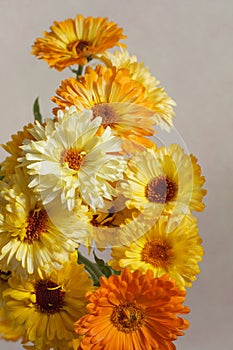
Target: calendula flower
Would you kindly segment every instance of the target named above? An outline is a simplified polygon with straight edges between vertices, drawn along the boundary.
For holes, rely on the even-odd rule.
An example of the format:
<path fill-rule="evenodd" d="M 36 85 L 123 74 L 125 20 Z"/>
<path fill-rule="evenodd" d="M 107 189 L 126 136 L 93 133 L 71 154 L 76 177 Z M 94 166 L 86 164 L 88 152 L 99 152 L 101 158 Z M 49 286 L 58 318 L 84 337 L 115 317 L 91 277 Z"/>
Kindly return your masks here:
<path fill-rule="evenodd" d="M 170 214 L 177 215 L 181 213 L 185 214 L 191 211 L 202 211 L 205 206 L 202 200 L 207 191 L 202 188 L 205 180 L 201 173 L 201 168 L 197 163 L 197 159 L 192 155 L 186 155 L 183 149 L 178 145 L 174 144 L 167 147 L 162 147 L 158 149 L 149 149 L 137 154 L 129 161 L 127 173 L 128 181 L 122 183 L 123 193 L 125 197 L 129 198 L 126 204 L 129 208 L 135 207 L 141 210 L 147 210 L 155 220 L 161 214 Z"/>
<path fill-rule="evenodd" d="M 97 54 L 102 53 L 106 50 L 115 46 L 126 46 L 118 42 L 120 39 L 124 39 L 123 30 L 117 26 L 114 22 L 109 22 L 107 18 L 98 17 L 98 18 L 89 17 L 85 18 L 81 15 L 77 15 L 75 19 L 67 19 L 60 22 L 56 22 L 50 27 L 51 31 L 43 33 L 44 37 L 41 38 L 37 38 L 32 48 L 32 54 L 36 56 L 40 59 L 44 59 L 48 63 L 51 68 L 53 67 L 60 71 L 61 71 L 65 68 L 75 64 L 83 66 Z"/>
<path fill-rule="evenodd" d="M 171 231 L 167 229 L 168 218 L 163 216 L 152 226 L 150 230 L 133 242 L 134 234 L 145 228 L 137 222 L 134 228 L 128 226 L 125 228 L 132 231 L 127 233 L 132 236 L 132 242 L 129 246 L 115 247 L 112 248 L 112 255 L 113 259 L 108 263 L 115 269 L 120 270 L 127 267 L 132 272 L 139 269 L 143 274 L 150 270 L 154 271 L 154 277 L 160 277 L 167 274 L 173 279 L 180 288 L 191 287 L 192 281 L 196 281 L 196 275 L 200 272 L 198 264 L 202 259 L 203 253 L 203 249 L 201 245 L 202 241 L 198 234 L 198 230 L 196 220 L 193 216 L 189 215 L 184 217 L 182 221 Z"/>
<path fill-rule="evenodd" d="M 9 319 L 14 320 L 15 325 L 21 325 L 24 329 L 24 343 L 31 342 L 34 344 L 35 348 L 39 350 L 52 348 L 58 350 L 66 349 L 72 346 L 71 340 L 77 337 L 73 325 L 74 321 L 78 319 L 85 314 L 85 307 L 87 302 L 85 298 L 86 292 L 93 289 L 91 280 L 88 275 L 84 270 L 84 265 L 77 265 L 77 253 L 73 253 L 69 261 L 65 263 L 62 269 L 58 271 L 54 269 L 49 274 L 41 269 L 41 276 L 33 279 L 28 279 L 22 283 L 20 279 L 13 277 L 9 280 L 10 288 L 4 291 L 4 296 L 8 313 Z"/>
<path fill-rule="evenodd" d="M 61 208 L 57 205 L 53 206 L 44 207 L 41 202 L 28 188 L 27 180 L 22 170 L 18 169 L 12 179 L 12 185 L 1 182 L 0 195 L 1 206 L 0 221 L 0 266 L 1 270 L 6 271 L 11 270 L 25 279 L 30 275 L 38 275 L 42 267 L 46 266 L 50 270 L 55 267 L 61 268 L 63 262 L 68 260 L 70 253 L 74 251 L 82 237 L 86 235 L 85 222 L 86 208 L 79 204 L 79 217 Z"/>
<path fill-rule="evenodd" d="M 154 278 L 152 270 L 143 275 L 138 270 L 131 274 L 128 269 L 124 269 L 120 276 L 113 275 L 108 278 L 101 278 L 100 287 L 96 292 L 88 293 L 87 296 L 89 303 L 87 307 L 89 314 L 84 316 L 75 323 L 76 332 L 80 335 L 86 335 L 80 344 L 80 349 L 85 350 L 93 348 L 104 350 L 110 349 L 119 350 L 132 349 L 143 350 L 145 349 L 150 350 L 154 349 L 171 350 L 175 349 L 173 342 L 179 335 L 183 335 L 183 330 L 188 327 L 188 322 L 177 315 L 188 313 L 189 309 L 181 304 L 185 299 L 185 292 L 176 287 L 173 281 L 170 281 L 167 276 L 160 278 Z"/>
<path fill-rule="evenodd" d="M 9 319 L 7 311 L 5 307 L 5 301 L 3 297 L 3 292 L 7 289 L 9 288 L 8 279 L 12 276 L 12 272 L 8 270 L 9 271 L 5 271 L 1 270 L 0 273 L 0 338 L 10 341 L 16 341 L 23 336 L 24 332 L 24 331 L 20 324 L 19 326 L 15 326 L 13 320 Z"/>
<path fill-rule="evenodd" d="M 125 147 L 130 149 L 131 143 L 136 147 L 138 145 L 143 145 L 150 148 L 154 143 L 145 137 L 154 135 L 155 131 L 153 127 L 155 125 L 154 114 L 151 108 L 153 104 L 145 95 L 145 89 L 142 84 L 132 79 L 128 69 L 116 69 L 116 67 L 107 68 L 99 65 L 94 69 L 88 66 L 83 77 L 79 77 L 79 79 L 72 78 L 62 81 L 61 85 L 56 92 L 58 96 L 52 97 L 52 101 L 56 103 L 59 107 L 54 109 L 54 113 L 61 109 L 75 105 L 78 111 L 86 109 L 92 109 L 94 118 L 101 116 L 102 118 L 100 133 L 109 126 L 113 131 L 115 135 L 121 137 L 126 144 Z"/>
<path fill-rule="evenodd" d="M 107 52 L 102 55 L 99 55 L 99 58 L 109 67 L 125 68 L 129 70 L 130 77 L 135 81 L 139 82 L 145 89 L 145 99 L 151 100 L 152 104 L 151 108 L 154 112 L 155 121 L 161 128 L 169 131 L 173 124 L 173 119 L 175 115 L 173 108 L 176 104 L 167 94 L 164 88 L 160 86 L 160 82 L 153 76 L 151 74 L 148 67 L 145 67 L 144 62 L 138 62 L 136 55 L 130 56 L 127 50 L 122 51 L 115 51 L 115 53 Z"/>
<path fill-rule="evenodd" d="M 60 111 L 57 124 L 55 122 L 55 130 L 43 140 L 39 141 L 33 141 L 22 147 L 25 155 L 21 160 L 22 164 L 27 167 L 27 170 L 32 177 L 29 187 L 32 188 L 41 195 L 43 204 L 47 204 L 57 199 L 70 211 L 74 209 L 76 201 L 80 198 L 93 208 L 104 206 L 104 198 L 110 199 L 114 193 L 114 188 L 110 185 L 110 181 L 115 181 L 122 179 L 125 166 L 125 162 L 122 156 L 116 155 L 121 149 L 121 141 L 112 135 L 111 129 L 107 128 L 101 136 L 95 135 L 102 121 L 101 117 L 93 119 L 93 115 L 91 111 L 85 111 L 81 114 L 76 111 L 75 107 L 71 108 L 64 113 Z"/>
<path fill-rule="evenodd" d="M 8 341 L 17 341 L 24 336 L 24 328 L 21 326 L 23 325 L 15 325 L 14 320 L 9 319 L 8 314 L 8 313 L 5 307 L 1 307 L 0 310 L 0 338 L 5 340 Z"/>
<path fill-rule="evenodd" d="M 126 198 L 120 195 L 111 201 L 106 201 L 104 208 L 98 211 L 89 210 L 89 221 L 87 229 L 89 233 L 85 238 L 83 244 L 89 248 L 96 246 L 100 251 L 105 249 L 108 246 L 113 246 L 117 245 L 121 243 L 122 229 L 137 218 L 141 213 L 136 209 L 128 209 L 125 205 Z"/>
<path fill-rule="evenodd" d="M 18 158 L 22 156 L 22 149 L 20 148 L 25 140 L 30 140 L 34 139 L 33 135 L 29 132 L 33 128 L 33 124 L 29 124 L 25 126 L 24 126 L 23 130 L 17 132 L 17 134 L 13 135 L 12 136 L 11 140 L 7 142 L 8 143 L 2 145 L 3 149 L 11 155 L 7 156 L 3 162 L 1 163 L 0 172 L 0 176 L 2 176 L 7 180 L 10 175 L 15 174 L 15 169 L 18 164 L 19 166 Z"/>

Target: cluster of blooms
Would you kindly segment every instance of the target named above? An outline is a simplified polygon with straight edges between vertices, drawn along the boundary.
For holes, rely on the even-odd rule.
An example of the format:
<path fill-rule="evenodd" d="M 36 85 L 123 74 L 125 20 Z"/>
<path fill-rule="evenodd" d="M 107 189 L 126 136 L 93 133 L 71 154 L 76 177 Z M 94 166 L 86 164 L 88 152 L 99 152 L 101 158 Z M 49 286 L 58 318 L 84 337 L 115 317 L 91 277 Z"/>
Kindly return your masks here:
<path fill-rule="evenodd" d="M 158 147 L 153 138 L 157 127 L 170 131 L 173 125 L 175 104 L 146 66 L 127 52 L 119 41 L 125 38 L 120 27 L 104 18 L 85 18 L 80 14 L 74 19 L 57 22 L 34 43 L 32 53 L 59 71 L 68 67 L 76 76 L 62 81 L 52 100 L 56 105 L 50 118 L 41 119 L 38 103 L 34 105 L 35 121 L 27 125 L 3 146 L 8 155 L 1 164 L 0 202 L 0 333 L 4 340 L 21 340 L 24 348 L 40 350 L 56 349 L 93 350 L 175 350 L 174 341 L 188 326 L 188 321 L 179 316 L 189 312 L 189 308 L 183 305 L 187 288 L 195 281 L 203 254 L 196 218 L 192 215 L 192 211 L 201 211 L 205 208 L 202 199 L 206 192 L 202 187 L 205 181 L 195 156 L 186 154 L 178 144 Z M 111 249 L 111 258 L 102 260 L 100 256 L 106 248 Z M 121 47 L 115 53 L 105 51 L 115 46 Z M 88 254 L 82 254 L 79 247 L 86 247 Z"/>

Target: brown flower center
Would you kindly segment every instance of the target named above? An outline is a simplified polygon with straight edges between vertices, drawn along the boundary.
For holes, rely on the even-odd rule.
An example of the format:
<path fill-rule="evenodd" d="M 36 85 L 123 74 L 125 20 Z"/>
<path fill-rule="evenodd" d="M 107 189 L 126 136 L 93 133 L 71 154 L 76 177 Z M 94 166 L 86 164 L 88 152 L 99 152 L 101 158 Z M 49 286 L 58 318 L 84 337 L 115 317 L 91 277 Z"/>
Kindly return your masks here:
<path fill-rule="evenodd" d="M 110 126 L 111 127 L 115 125 L 117 116 L 115 111 L 112 106 L 111 106 L 107 103 L 103 103 L 101 104 L 97 104 L 92 107 L 93 114 L 94 118 L 100 116 L 102 117 L 102 123 L 101 123 L 103 126 L 104 127 Z"/>
<path fill-rule="evenodd" d="M 78 54 L 79 54 L 84 51 L 89 49 L 88 48 L 90 45 L 91 47 L 91 42 L 84 40 L 80 40 L 78 41 L 74 41 L 70 43 L 68 43 L 67 47 L 68 51 L 72 51 L 75 46 L 75 49 L 77 53 Z"/>
<path fill-rule="evenodd" d="M 176 183 L 169 178 L 165 176 L 158 176 L 160 177 L 153 178 L 148 184 L 146 188 L 145 194 L 149 201 L 151 202 L 164 204 L 175 199 L 177 194 L 177 187 Z"/>
<path fill-rule="evenodd" d="M 127 333 L 132 332 L 137 330 L 143 325 L 145 317 L 145 313 L 142 307 L 132 302 L 127 302 L 116 306 L 115 306 L 110 318 L 112 323 L 119 331 Z"/>
<path fill-rule="evenodd" d="M 74 169 L 72 170 L 78 171 L 80 168 L 82 164 L 84 158 L 86 154 L 84 151 L 80 152 L 76 149 L 75 149 L 72 148 L 62 152 L 60 159 L 60 160 L 62 164 L 67 163 L 69 168 Z"/>
<path fill-rule="evenodd" d="M 41 234 L 46 231 L 47 227 L 48 220 L 48 216 L 45 210 L 36 210 L 36 209 L 31 211 L 29 215 L 27 220 L 26 235 L 24 239 L 27 243 L 32 244 L 34 240 L 39 240 Z"/>
<path fill-rule="evenodd" d="M 141 256 L 142 261 L 146 262 L 156 267 L 161 267 L 165 268 L 166 267 L 170 264 L 172 255 L 171 249 L 165 240 L 157 239 L 157 240 L 149 241 L 146 243 L 142 251 Z"/>
<path fill-rule="evenodd" d="M 40 280 L 40 281 L 36 283 L 35 287 L 36 301 L 36 306 L 39 311 L 43 313 L 53 314 L 58 312 L 62 309 L 65 304 L 64 300 L 65 292 L 62 291 L 61 286 L 60 286 L 53 282 L 49 280 Z"/>

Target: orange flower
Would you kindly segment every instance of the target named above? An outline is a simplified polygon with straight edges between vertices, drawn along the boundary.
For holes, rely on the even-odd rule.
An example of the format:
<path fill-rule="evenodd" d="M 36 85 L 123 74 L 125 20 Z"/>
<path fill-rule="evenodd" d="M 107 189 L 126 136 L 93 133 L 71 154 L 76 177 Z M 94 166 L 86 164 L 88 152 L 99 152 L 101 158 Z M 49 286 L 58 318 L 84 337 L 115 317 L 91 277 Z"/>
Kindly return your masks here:
<path fill-rule="evenodd" d="M 182 330 L 188 328 L 189 322 L 176 315 L 190 312 L 189 308 L 181 304 L 185 299 L 185 292 L 176 287 L 173 281 L 169 280 L 167 275 L 160 278 L 154 278 L 152 270 L 143 275 L 138 271 L 132 273 L 126 268 L 120 276 L 113 275 L 108 278 L 101 278 L 101 287 L 95 292 L 91 293 L 87 293 L 87 297 L 90 302 L 87 306 L 89 313 L 78 320 L 75 324 L 76 332 L 80 335 L 85 335 L 80 345 L 80 349 L 85 350 L 93 349 L 100 350 L 151 350 L 155 349 L 166 350 L 174 350 L 176 346 L 171 342 L 179 336 L 183 334 Z"/>
<path fill-rule="evenodd" d="M 52 97 L 52 101 L 56 103 L 59 107 L 52 110 L 56 114 L 59 109 L 63 110 L 67 107 L 75 105 L 78 111 L 86 109 L 92 109 L 93 113 L 93 117 L 102 116 L 102 130 L 110 126 L 116 136 L 119 136 L 124 139 L 130 152 L 131 150 L 130 146 L 132 141 L 136 145 L 142 144 L 149 148 L 153 145 L 152 141 L 146 138 L 153 135 L 155 132 L 154 128 L 155 122 L 152 109 L 152 102 L 146 98 L 145 89 L 141 83 L 131 79 L 129 70 L 124 68 L 118 69 L 114 67 L 109 68 L 98 65 L 95 70 L 88 66 L 85 71 L 85 75 L 78 79 L 72 78 L 62 81 L 61 85 L 56 92 L 58 96 Z"/>
<path fill-rule="evenodd" d="M 60 71 L 71 65 L 77 64 L 82 66 L 86 64 L 94 55 L 105 52 L 109 48 L 116 46 L 126 47 L 118 41 L 126 37 L 121 33 L 124 31 L 113 22 L 109 22 L 107 18 L 98 17 L 98 18 L 89 17 L 85 18 L 81 15 L 77 15 L 75 19 L 67 19 L 61 22 L 56 22 L 50 27 L 51 31 L 49 32 L 44 32 L 44 38 L 37 38 L 32 48 L 32 54 L 36 56 L 40 59 L 44 59 L 49 64 L 51 68 L 53 67 Z"/>

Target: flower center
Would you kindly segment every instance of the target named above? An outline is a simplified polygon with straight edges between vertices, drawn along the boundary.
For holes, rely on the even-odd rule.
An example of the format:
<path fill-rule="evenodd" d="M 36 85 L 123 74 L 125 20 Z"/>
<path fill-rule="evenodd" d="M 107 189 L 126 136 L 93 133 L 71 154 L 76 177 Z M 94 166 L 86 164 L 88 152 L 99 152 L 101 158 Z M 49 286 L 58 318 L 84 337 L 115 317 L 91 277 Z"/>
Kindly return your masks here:
<path fill-rule="evenodd" d="M 43 313 L 53 314 L 58 312 L 62 309 L 65 304 L 64 300 L 65 292 L 62 291 L 61 286 L 60 286 L 53 282 L 49 280 L 40 280 L 40 281 L 36 283 L 35 287 L 36 301 L 36 306 L 39 311 Z"/>
<path fill-rule="evenodd" d="M 166 241 L 159 239 L 151 241 L 150 241 L 146 243 L 142 251 L 141 256 L 142 261 L 146 262 L 156 267 L 161 267 L 165 268 L 170 263 L 172 254 L 171 249 L 168 245 Z"/>
<path fill-rule="evenodd" d="M 79 150 L 73 149 L 72 148 L 62 152 L 60 159 L 60 160 L 62 164 L 67 163 L 69 168 L 74 170 L 77 171 L 79 170 L 82 164 L 84 158 L 86 154 L 87 153 L 83 151 L 81 152 L 77 151 Z"/>
<path fill-rule="evenodd" d="M 175 199 L 175 198 L 177 194 L 177 185 L 172 180 L 165 176 L 158 176 L 160 177 L 153 178 L 148 184 L 145 193 L 146 196 L 150 202 L 159 203 L 163 204 Z"/>
<path fill-rule="evenodd" d="M 84 51 L 87 50 L 88 50 L 88 48 L 91 44 L 91 42 L 84 40 L 80 40 L 78 41 L 74 41 L 68 44 L 67 47 L 68 51 L 72 51 L 75 46 L 75 49 L 77 53 L 78 54 L 79 54 Z"/>
<path fill-rule="evenodd" d="M 107 103 L 103 103 L 101 104 L 97 104 L 92 107 L 93 114 L 94 118 L 100 116 L 102 117 L 102 123 L 103 127 L 111 126 L 110 127 L 115 125 L 116 121 L 116 113 L 112 106 L 111 106 Z"/>
<path fill-rule="evenodd" d="M 26 235 L 24 239 L 27 243 L 32 244 L 34 240 L 39 240 L 41 233 L 45 232 L 46 228 L 47 228 L 48 216 L 45 210 L 36 210 L 36 209 L 31 211 L 29 215 L 27 220 Z"/>
<path fill-rule="evenodd" d="M 144 311 L 142 307 L 132 302 L 127 302 L 116 306 L 115 306 L 110 318 L 112 323 L 119 331 L 127 333 L 135 331 L 139 329 L 143 324 L 144 318 L 145 320 L 145 315 Z"/>

